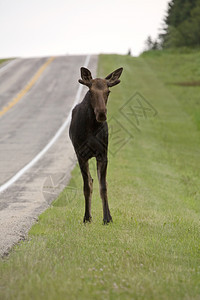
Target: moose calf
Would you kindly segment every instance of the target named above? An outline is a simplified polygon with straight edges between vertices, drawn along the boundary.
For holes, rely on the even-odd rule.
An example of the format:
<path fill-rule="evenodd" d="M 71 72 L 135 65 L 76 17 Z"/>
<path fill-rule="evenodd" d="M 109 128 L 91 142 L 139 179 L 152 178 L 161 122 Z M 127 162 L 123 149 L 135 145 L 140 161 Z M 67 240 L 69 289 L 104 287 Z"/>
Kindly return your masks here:
<path fill-rule="evenodd" d="M 107 168 L 108 129 L 108 126 L 106 121 L 107 117 L 107 111 L 106 107 L 109 94 L 110 93 L 109 88 L 116 85 L 120 82 L 119 78 L 124 68 L 119 68 L 110 74 L 104 79 L 97 78 L 93 79 L 90 71 L 87 68 L 81 67 L 81 78 L 78 83 L 86 85 L 89 89 L 81 103 L 74 108 L 72 112 L 72 118 L 69 131 L 70 138 L 74 147 L 78 160 L 84 183 L 83 189 L 85 198 L 85 213 L 83 222 L 91 222 L 92 217 L 91 214 L 91 202 L 93 186 L 93 180 L 90 174 L 88 160 L 93 157 L 95 157 L 97 162 L 97 171 L 100 189 L 100 194 L 103 206 L 103 222 L 106 224 L 112 221 L 108 203 L 107 192 L 106 174 Z"/>

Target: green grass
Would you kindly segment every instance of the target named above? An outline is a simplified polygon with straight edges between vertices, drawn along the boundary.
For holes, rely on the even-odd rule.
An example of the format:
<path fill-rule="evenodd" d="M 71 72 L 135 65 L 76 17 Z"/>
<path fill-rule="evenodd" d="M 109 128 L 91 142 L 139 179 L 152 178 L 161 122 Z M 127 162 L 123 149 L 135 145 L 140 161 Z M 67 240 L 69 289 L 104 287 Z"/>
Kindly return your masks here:
<path fill-rule="evenodd" d="M 170 83 L 185 80 L 200 80 L 198 65 L 200 58 L 200 52 L 185 53 L 146 53 L 138 58 L 114 55 L 100 55 L 98 74 L 103 77 L 120 66 L 124 67 L 121 85 L 112 88 L 108 108 L 109 117 L 114 117 L 110 122 L 110 129 L 119 129 L 117 136 L 111 133 L 110 142 L 108 177 L 108 194 L 113 223 L 107 226 L 102 226 L 102 208 L 99 194 L 94 160 L 91 164 L 92 174 L 95 181 L 92 209 L 93 224 L 83 225 L 84 204 L 82 190 L 82 180 L 78 166 L 73 170 L 71 185 L 76 185 L 77 190 L 73 192 L 68 187 L 63 191 L 51 208 L 41 215 L 37 224 L 31 229 L 28 239 L 16 246 L 9 256 L 0 262 L 0 299 L 159 299 L 200 299 L 200 191 L 200 154 L 199 150 L 200 132 L 199 124 L 200 94 L 200 87 L 186 87 L 176 86 Z M 137 91 L 158 112 L 156 116 L 140 117 L 139 122 L 139 131 L 135 129 L 134 125 L 120 113 L 120 109 Z M 135 122 L 134 116 L 129 116 Z"/>
<path fill-rule="evenodd" d="M 0 59 L 0 64 L 1 64 L 11 59 Z"/>

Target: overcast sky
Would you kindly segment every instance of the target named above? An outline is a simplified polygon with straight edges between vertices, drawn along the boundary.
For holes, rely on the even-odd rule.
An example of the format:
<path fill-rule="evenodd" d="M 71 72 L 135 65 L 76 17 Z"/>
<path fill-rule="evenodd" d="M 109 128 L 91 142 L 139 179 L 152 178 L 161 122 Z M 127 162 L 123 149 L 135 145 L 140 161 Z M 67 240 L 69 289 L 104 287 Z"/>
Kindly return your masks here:
<path fill-rule="evenodd" d="M 144 48 L 144 42 L 148 35 L 156 37 L 162 25 L 163 18 L 166 13 L 168 0 L 97 0 L 35 0 L 0 0 L 0 58 L 9 57 L 25 57 L 54 55 L 77 54 L 119 53 L 125 55 L 130 47 L 133 55 L 138 55 Z"/>

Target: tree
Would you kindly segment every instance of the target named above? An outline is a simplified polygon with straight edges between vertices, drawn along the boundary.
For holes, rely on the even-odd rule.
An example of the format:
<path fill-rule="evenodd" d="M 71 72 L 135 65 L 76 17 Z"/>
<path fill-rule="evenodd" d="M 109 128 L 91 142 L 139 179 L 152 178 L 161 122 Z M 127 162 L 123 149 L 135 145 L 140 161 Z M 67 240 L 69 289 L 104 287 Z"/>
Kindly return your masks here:
<path fill-rule="evenodd" d="M 162 41 L 162 48 L 178 47 L 187 46 L 191 47 L 196 46 L 200 46 L 200 0 L 172 0 L 168 5 L 167 15 L 164 20 L 164 33 L 159 35 Z"/>
<path fill-rule="evenodd" d="M 148 36 L 145 42 L 146 49 L 147 51 L 152 50 L 157 50 L 161 47 L 159 47 L 159 43 L 157 39 L 154 40 L 150 37 L 152 36 Z"/>

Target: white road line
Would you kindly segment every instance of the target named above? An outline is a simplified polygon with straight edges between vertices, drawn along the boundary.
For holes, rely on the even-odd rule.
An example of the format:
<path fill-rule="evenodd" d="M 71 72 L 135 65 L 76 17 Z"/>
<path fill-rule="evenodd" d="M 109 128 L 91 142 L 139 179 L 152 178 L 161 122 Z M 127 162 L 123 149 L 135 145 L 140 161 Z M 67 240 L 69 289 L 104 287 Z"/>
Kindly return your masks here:
<path fill-rule="evenodd" d="M 9 180 L 7 182 L 0 186 L 0 193 L 4 191 L 8 188 L 14 183 L 26 172 L 45 154 L 56 141 L 69 124 L 71 119 L 71 115 L 73 108 L 80 100 L 81 92 L 82 94 L 83 85 L 79 85 L 79 87 L 75 98 L 75 102 L 73 103 L 73 107 L 72 107 L 66 120 L 56 133 L 52 139 L 50 141 L 43 149 L 43 150 L 38 153 L 32 160 L 19 171 Z M 90 60 L 90 55 L 88 55 L 85 60 L 84 65 L 87 68 Z"/>
<path fill-rule="evenodd" d="M 18 58 L 16 59 L 15 59 L 7 63 L 5 64 L 7 65 L 2 66 L 0 69 L 0 73 L 4 72 L 5 71 L 12 66 L 21 59 Z"/>

